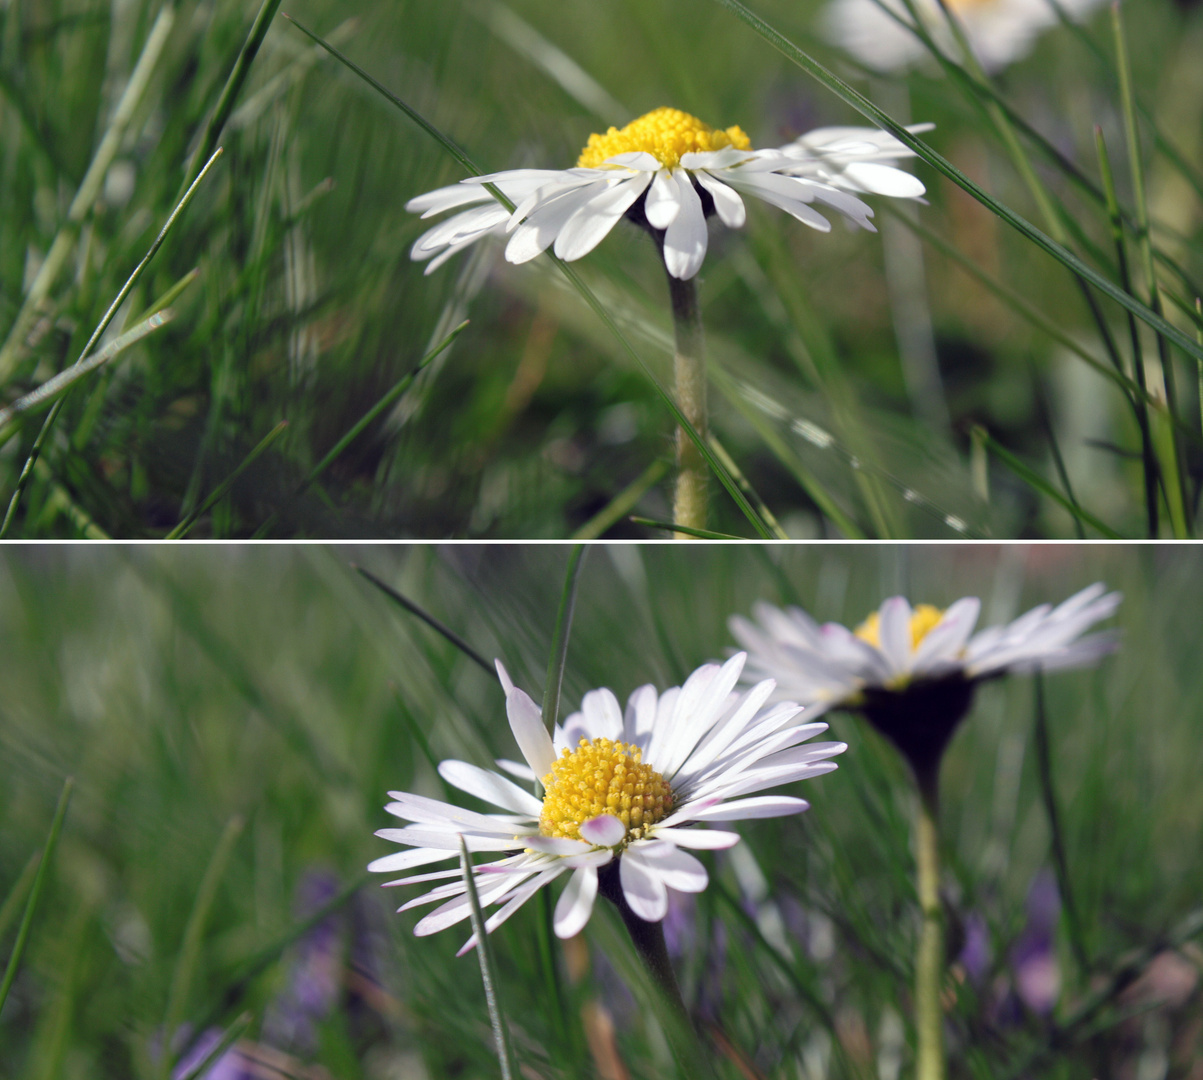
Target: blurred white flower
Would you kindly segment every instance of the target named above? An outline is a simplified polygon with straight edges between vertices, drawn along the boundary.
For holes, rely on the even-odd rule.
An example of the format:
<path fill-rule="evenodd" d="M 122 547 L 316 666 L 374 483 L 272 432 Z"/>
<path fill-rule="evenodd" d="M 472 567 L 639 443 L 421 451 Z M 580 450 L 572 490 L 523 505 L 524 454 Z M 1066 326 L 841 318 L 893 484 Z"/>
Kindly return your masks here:
<path fill-rule="evenodd" d="M 915 681 L 955 677 L 975 682 L 1007 673 L 1087 666 L 1117 647 L 1114 631 L 1080 637 L 1087 628 L 1113 614 L 1122 597 L 1096 582 L 1054 608 L 1045 603 L 1011 622 L 972 634 L 981 609 L 976 597 L 961 598 L 944 611 L 924 603 L 913 609 L 905 597 L 890 597 L 854 631 L 833 622 L 821 626 L 799 608 L 780 609 L 763 602 L 753 607 L 758 624 L 736 615 L 729 622 L 734 637 L 749 653 L 745 679 L 774 678 L 781 693 L 802 702 L 851 703 L 867 689 L 903 689 Z"/>
<path fill-rule="evenodd" d="M 708 247 L 707 218 L 715 213 L 727 227 L 742 228 L 746 214 L 741 196 L 755 196 L 820 231 L 830 231 L 830 222 L 811 205 L 818 202 L 842 214 L 851 223 L 874 232 L 871 208 L 855 195 L 870 193 L 917 199 L 925 193 L 923 183 L 891 163 L 913 154 L 901 143 L 877 129 L 835 128 L 818 130 L 783 148 L 755 150 L 739 126 L 717 130 L 681 110 L 659 108 L 618 129 L 590 136 L 575 168 L 564 170 L 518 169 L 477 177 L 411 199 L 405 208 L 426 217 L 468 206 L 423 234 L 410 249 L 414 261 L 430 260 L 428 274 L 460 250 L 488 235 L 509 235 L 505 256 L 512 264 L 529 261 L 551 246 L 558 257 L 570 262 L 590 253 L 624 215 L 663 234 L 663 254 L 668 273 L 681 280 L 697 275 Z M 516 205 L 511 214 L 483 187 L 491 182 Z"/>
<path fill-rule="evenodd" d="M 973 633 L 981 609 L 976 597 L 961 598 L 944 611 L 923 603 L 913 609 L 905 597 L 890 597 L 854 631 L 833 622 L 821 626 L 796 606 L 783 610 L 762 602 L 754 607 L 757 623 L 734 615 L 728 623 L 735 639 L 748 651 L 745 679 L 773 678 L 782 694 L 798 701 L 857 709 L 898 747 L 922 779 L 931 778 L 957 725 L 968 712 L 978 682 L 1007 674 L 1087 666 L 1117 647 L 1114 631 L 1081 637 L 1085 630 L 1114 613 L 1122 597 L 1095 583 L 1057 606 L 1040 605 L 1008 624 Z"/>
<path fill-rule="evenodd" d="M 902 0 L 835 0 L 824 11 L 823 22 L 827 37 L 869 67 L 882 71 L 899 71 L 930 55 L 925 45 L 909 27 L 914 21 Z M 960 21 L 977 60 L 987 72 L 994 72 L 1027 54 L 1040 32 L 1059 21 L 1050 0 L 945 0 L 950 11 Z M 960 51 L 937 0 L 913 0 L 913 6 L 923 25 L 944 54 L 958 60 Z M 1082 16 L 1101 0 L 1058 0 L 1069 17 Z"/>
<path fill-rule="evenodd" d="M 808 802 L 792 796 L 754 794 L 836 769 L 830 758 L 847 748 L 841 743 L 802 744 L 828 726 L 807 721 L 824 710 L 785 702 L 763 709 L 776 685 L 768 679 L 740 695 L 733 692 L 746 660 L 741 653 L 724 663 L 699 667 L 682 686 L 659 693 L 650 684 L 633 692 L 624 713 L 608 688 L 588 692 L 581 706 L 549 735 L 534 700 L 514 685 L 498 662 L 510 726 L 526 764 L 498 762 L 507 772 L 525 779 L 543 778 L 542 800 L 500 774 L 462 761 L 443 761 L 438 772 L 448 783 L 505 811 L 485 814 L 405 792 L 391 792 L 387 811 L 413 824 L 375 834 L 410 848 L 372 861 L 370 871 L 393 873 L 458 858 L 461 835 L 470 851 L 507 853 L 499 859 L 474 866 L 473 873 L 482 906 L 501 905 L 484 923 L 490 933 L 544 886 L 569 870 L 573 874 L 555 909 L 554 927 L 558 937 L 572 937 L 588 922 L 599 887 L 599 873 L 643 921 L 658 922 L 667 914 L 667 889 L 698 893 L 708 884 L 705 868 L 688 850 L 728 848 L 739 841 L 738 833 L 687 826 L 793 814 L 807 810 Z M 415 935 L 429 935 L 468 919 L 471 910 L 459 867 L 400 878 L 387 886 L 446 881 L 398 910 L 435 903 L 440 905 L 416 924 Z M 475 946 L 475 933 L 459 952 Z"/>

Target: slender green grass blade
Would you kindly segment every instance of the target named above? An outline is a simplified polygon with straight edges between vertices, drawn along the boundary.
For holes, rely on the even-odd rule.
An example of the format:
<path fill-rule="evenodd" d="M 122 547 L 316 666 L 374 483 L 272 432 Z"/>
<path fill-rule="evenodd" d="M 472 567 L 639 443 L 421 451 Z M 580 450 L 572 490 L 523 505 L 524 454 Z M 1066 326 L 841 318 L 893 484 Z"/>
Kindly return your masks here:
<path fill-rule="evenodd" d="M 57 233 L 37 273 L 26 292 L 21 306 L 0 350 L 0 385 L 7 383 L 19 361 L 24 341 L 42 303 L 46 300 L 67 263 L 82 225 L 100 196 L 106 174 L 121 146 L 128 127 L 142 99 L 156 65 L 169 36 L 174 20 L 174 6 L 167 2 L 159 11 L 124 90 L 68 209 L 65 221 Z M 95 342 L 89 342 L 84 351 L 85 356 Z"/>
<path fill-rule="evenodd" d="M 198 520 L 215 504 L 226 496 L 242 473 L 276 442 L 284 433 L 288 426 L 288 421 L 280 421 L 246 456 L 240 463 L 206 498 L 173 529 L 163 539 L 174 540 L 186 537 Z"/>
<path fill-rule="evenodd" d="M 493 678 L 497 680 L 498 676 L 494 666 L 457 634 L 434 616 L 358 564 L 352 563 L 350 567 L 396 603 L 428 625 L 473 661 Z"/>
<path fill-rule="evenodd" d="M 223 1033 L 220 1039 L 206 1055 L 183 1075 L 179 1080 L 195 1080 L 206 1075 L 208 1069 L 220 1059 L 226 1052 L 246 1031 L 251 1026 L 252 1018 L 250 1012 L 243 1012 Z"/>
<path fill-rule="evenodd" d="M 162 1029 L 163 1049 L 159 1070 L 160 1080 L 169 1080 L 174 1062 L 172 1040 L 184 1016 L 201 947 L 206 921 L 228 862 L 245 823 L 241 815 L 233 815 L 226 824 L 197 891 L 192 910 L 185 926 L 180 949 L 173 972 L 167 999 Z"/>
<path fill-rule="evenodd" d="M 721 6 L 726 8 L 772 46 L 855 109 L 915 152 L 919 157 L 956 184 L 1048 254 L 1194 357 L 1203 360 L 1203 348 L 1151 309 L 1110 282 L 1071 252 L 994 198 L 934 150 L 849 85 L 822 66 L 737 0 L 714 0 Z"/>
<path fill-rule="evenodd" d="M 219 147 L 212 154 L 201 171 L 179 200 L 155 240 L 111 303 L 81 352 L 80 361 L 88 356 L 106 329 L 119 308 L 163 243 L 175 222 L 191 200 L 195 192 L 221 154 L 223 149 Z M 45 420 L 23 467 L 0 528 L 0 538 L 7 536 L 22 496 L 41 453 L 42 448 L 66 398 L 55 403 Z"/>
<path fill-rule="evenodd" d="M 17 973 L 50 864 L 60 836 L 67 808 L 74 786 L 74 778 L 68 777 L 65 781 L 33 881 L 14 945 L 0 987 L 0 1009 L 1 1013 Z"/>
<path fill-rule="evenodd" d="M 633 523 L 647 527 L 666 531 L 670 533 L 677 532 L 684 533 L 692 537 L 700 539 L 745 541 L 749 538 L 687 526 L 636 516 L 632 516 L 629 520 Z"/>
<path fill-rule="evenodd" d="M 124 351 L 171 321 L 175 315 L 168 309 L 154 314 L 114 340 L 102 349 L 49 379 L 34 390 L 18 399 L 6 408 L 0 408 L 0 445 L 8 439 L 3 430 L 21 415 L 50 404 L 64 394 L 80 379 L 105 364 Z"/>
<path fill-rule="evenodd" d="M 664 458 L 655 461 L 632 483 L 616 496 L 605 507 L 579 528 L 571 539 L 575 541 L 587 541 L 597 539 L 632 510 L 646 493 L 666 476 L 669 470 L 669 464 Z"/>
<path fill-rule="evenodd" d="M 1151 247 L 1149 217 L 1129 57 L 1119 0 L 1113 0 L 1111 11 L 1125 129 L 1137 221 L 1137 241 L 1141 252 L 1151 308 L 1159 315 L 1163 314 Z M 1185 508 L 1191 502 L 1179 441 L 1173 428 L 1163 431 L 1155 424 L 1154 441 L 1157 446 L 1163 484 L 1175 537 L 1182 540 L 1190 535 Z M 1159 331 L 1157 341 L 1168 414 L 1178 416 L 1174 364 L 1165 335 Z"/>
<path fill-rule="evenodd" d="M 9 928 L 21 907 L 22 901 L 26 898 L 41 860 L 41 851 L 33 852 L 0 908 L 0 941 L 6 936 Z"/>
<path fill-rule="evenodd" d="M 416 366 L 389 389 L 336 443 L 310 472 L 296 490 L 294 497 L 302 495 L 318 478 L 367 427 L 409 389 L 419 374 L 448 347 L 470 322 L 466 318 L 421 359 Z M 256 532 L 256 539 L 268 533 L 278 518 L 278 513 L 273 513 Z"/>
<path fill-rule="evenodd" d="M 784 540 L 789 539 L 776 517 L 755 490 L 715 435 L 710 433 L 708 440 L 713 451 L 723 465 L 730 473 L 744 494 L 754 506 L 762 519 L 769 527 L 774 538 Z"/>
<path fill-rule="evenodd" d="M 1035 712 L 1033 740 L 1035 745 L 1041 793 L 1049 826 L 1059 892 L 1064 906 L 1071 948 L 1079 970 L 1079 979 L 1084 979 L 1090 972 L 1089 958 L 1070 874 L 1063 827 L 1056 797 L 1047 713 L 1046 709 L 1042 673 L 1038 671 L 1034 675 Z"/>
<path fill-rule="evenodd" d="M 771 530 L 760 518 L 700 435 L 609 314 L 575 269 L 549 251 L 548 256 L 574 287 L 648 379 L 678 425 L 684 429 L 702 454 L 708 465 L 762 538 L 771 538 Z M 300 30 L 325 49 L 402 111 L 436 140 L 470 174 L 479 176 L 484 174 L 455 142 L 339 51 L 289 16 L 285 16 Z M 485 184 L 485 189 L 501 204 L 511 211 L 516 208 L 494 184 Z"/>
<path fill-rule="evenodd" d="M 1025 464 L 1018 458 L 999 444 L 983 429 L 981 437 L 985 446 L 1004 464 L 1022 480 L 1041 493 L 1054 500 L 1072 515 L 1080 517 L 1081 521 L 1090 526 L 1109 539 L 1123 539 L 1120 535 L 1093 515 L 1077 506 L 1049 484 L 1046 480 Z"/>
<path fill-rule="evenodd" d="M 471 862 L 465 841 L 460 836 L 460 859 L 461 869 L 471 908 L 471 920 L 476 940 L 476 949 L 479 959 L 483 984 L 495 1042 L 496 1051 L 503 1080 L 513 1080 L 516 1073 L 504 1015 L 498 998 L 490 940 L 485 928 L 485 923 L 471 867 Z"/>
<path fill-rule="evenodd" d="M 1080 509 L 1080 505 L 1076 499 L 1064 460 L 1060 448 L 1046 395 L 1034 365 L 1030 365 L 1034 399 L 1036 403 L 1038 415 L 1047 440 L 1060 481 L 1067 497 L 1072 504 Z M 1085 540 L 1085 532 L 1080 516 L 1074 515 L 1072 521 L 1079 540 Z"/>
<path fill-rule="evenodd" d="M 577 544 L 571 549 L 557 615 L 543 698 L 542 719 L 549 732 L 553 731 L 559 716 L 561 691 L 577 591 L 578 582 L 585 549 L 583 545 Z"/>
<path fill-rule="evenodd" d="M 187 165 L 183 187 L 188 186 L 200 162 L 206 161 L 213 152 L 224 127 L 234 109 L 237 98 L 244 84 L 261 45 L 280 5 L 281 0 L 264 0 L 260 8 L 236 59 L 198 145 Z"/>
<path fill-rule="evenodd" d="M 125 326 L 132 326 L 140 323 L 172 305 L 186 289 L 200 277 L 200 268 L 196 267 L 177 281 L 148 307 L 135 317 L 127 319 Z"/>
<path fill-rule="evenodd" d="M 1158 481 L 1160 468 L 1151 437 L 1148 405 L 1152 397 L 1148 393 L 1139 329 L 1135 318 L 1129 312 L 1128 319 L 1133 368 L 1141 394 L 1133 396 L 1136 419 L 1140 433 L 1148 535 L 1150 539 L 1156 538 L 1159 531 Z M 1094 129 L 1097 153 L 1113 242 L 1116 248 L 1121 284 L 1131 293 L 1132 287 L 1122 225 L 1111 166 L 1101 127 L 1096 125 Z"/>

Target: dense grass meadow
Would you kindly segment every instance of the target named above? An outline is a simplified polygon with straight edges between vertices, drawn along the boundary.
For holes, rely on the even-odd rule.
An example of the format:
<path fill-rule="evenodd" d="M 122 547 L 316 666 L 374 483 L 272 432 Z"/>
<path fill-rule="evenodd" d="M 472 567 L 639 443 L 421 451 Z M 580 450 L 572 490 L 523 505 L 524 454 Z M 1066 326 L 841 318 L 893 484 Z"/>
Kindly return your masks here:
<path fill-rule="evenodd" d="M 414 912 L 393 913 L 417 888 L 381 890 L 363 868 L 393 848 L 372 833 L 395 822 L 381 809 L 390 789 L 448 798 L 432 765 L 451 756 L 484 765 L 516 754 L 496 679 L 353 568 L 368 570 L 487 658 L 501 657 L 517 683 L 541 698 L 570 551 L 561 547 L 4 549 L 0 568 L 0 955 L 11 957 L 64 782 L 74 780 L 0 1020 L 0 1077 L 47 1078 L 198 1076 L 279 1078 L 411 1080 L 500 1076 L 477 959 L 453 957 L 467 929 L 413 938 Z M 1091 669 L 1044 676 L 1045 743 L 1038 735 L 1034 680 L 1015 676 L 984 685 L 943 766 L 942 895 L 951 932 L 943 1000 L 951 1077 L 1194 1080 L 1203 1075 L 1201 706 L 1196 620 L 1203 601 L 1200 552 L 1187 547 L 764 547 L 676 546 L 591 548 L 581 564 L 564 674 L 563 710 L 575 709 L 589 687 L 670 686 L 733 645 L 725 621 L 762 598 L 853 625 L 893 593 L 945 606 L 963 594 L 981 596 L 987 626 L 1100 580 L 1123 593 L 1120 650 Z M 912 1075 L 911 959 L 918 925 L 909 830 L 914 791 L 894 750 L 849 714 L 831 713 L 832 735 L 850 744 L 836 771 L 790 788 L 813 803 L 804 816 L 740 823 L 743 844 L 703 856 L 712 877 L 707 890 L 672 906 L 667 941 L 709 1070 L 716 1078 L 889 1079 Z M 552 896 L 530 903 L 492 936 L 492 970 L 522 1077 L 697 1077 L 678 1066 L 618 917 L 600 902 L 582 936 L 563 944 L 549 935 Z"/>
<path fill-rule="evenodd" d="M 1197 297 L 1203 292 L 1202 11 L 1192 0 L 1128 0 L 1116 23 L 1106 5 L 1039 35 L 1031 52 L 986 74 L 960 59 L 946 32 L 929 39 L 940 52 L 900 72 L 872 74 L 827 38 L 815 0 L 755 0 L 756 28 L 733 0 L 614 0 L 550 4 L 521 0 L 266 3 L 261 11 L 230 0 L 7 0 L 0 9 L 0 506 L 5 537 L 421 538 L 659 537 L 672 513 L 671 321 L 663 269 L 649 240 L 626 222 L 577 264 L 580 292 L 547 257 L 511 267 L 496 240 L 478 244 L 426 278 L 408 250 L 425 227 L 404 203 L 466 174 L 433 134 L 283 16 L 320 35 L 467 153 L 481 170 L 571 167 L 589 135 L 668 104 L 719 127 L 740 124 L 757 147 L 775 147 L 817 126 L 870 123 L 849 104 L 852 88 L 897 122 L 934 122 L 913 169 L 928 187 L 928 206 L 870 196 L 881 232 L 817 232 L 752 199 L 744 229 L 714 227 L 698 286 L 707 343 L 713 459 L 744 505 L 713 479 L 710 531 L 752 537 L 1187 537 L 1195 534 L 1203 471 Z M 156 239 L 216 146 L 223 148 L 156 248 Z M 959 177 L 998 202 L 993 211 L 954 180 Z M 66 387 L 49 379 L 91 356 Z"/>

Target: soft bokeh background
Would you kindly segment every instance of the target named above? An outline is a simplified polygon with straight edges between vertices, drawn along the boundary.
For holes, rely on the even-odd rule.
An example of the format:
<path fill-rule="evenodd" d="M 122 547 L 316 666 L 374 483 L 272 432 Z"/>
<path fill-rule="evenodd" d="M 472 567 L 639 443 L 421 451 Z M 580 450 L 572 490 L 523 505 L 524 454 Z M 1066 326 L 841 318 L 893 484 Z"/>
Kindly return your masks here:
<path fill-rule="evenodd" d="M 409 933 L 420 912 L 392 913 L 412 889 L 382 892 L 362 868 L 392 847 L 371 834 L 394 823 L 381 809 L 390 788 L 446 797 L 431 762 L 452 756 L 483 764 L 515 753 L 496 681 L 351 569 L 355 561 L 422 605 L 539 698 L 568 554 L 563 547 L 428 548 L 3 549 L 0 567 L 0 951 L 10 952 L 33 854 L 41 848 L 65 776 L 77 783 L 21 970 L 0 1020 L 0 1075 L 31 1078 L 156 1077 L 170 995 L 188 1034 L 176 1037 L 182 1054 L 249 1011 L 250 1026 L 220 1075 L 393 1078 L 496 1077 L 477 961 L 453 958 L 466 929 L 417 940 Z M 943 821 L 953 974 L 946 998 L 954 1076 L 1196 1080 L 1203 1075 L 1203 998 L 1200 941 L 1171 938 L 1187 918 L 1200 931 L 1203 707 L 1196 624 L 1203 601 L 1203 554 L 1193 547 L 687 547 L 596 547 L 585 555 L 566 670 L 564 708 L 600 684 L 625 697 L 648 680 L 664 688 L 731 647 L 725 619 L 763 597 L 853 625 L 895 591 L 943 606 L 966 593 L 982 597 L 984 626 L 1101 580 L 1123 592 L 1121 650 L 1094 669 L 1045 679 L 1053 781 L 1089 969 L 1076 965 L 1059 903 L 1034 738 L 1033 681 L 1017 677 L 984 686 L 945 763 Z M 910 1072 L 910 980 L 917 917 L 908 834 L 912 791 L 895 754 L 849 715 L 832 715 L 832 733 L 851 744 L 835 773 L 794 788 L 814 804 L 803 817 L 741 824 L 746 844 L 707 859 L 713 883 L 696 901 L 675 905 L 668 926 L 677 969 L 720 1076 L 897 1078 Z M 631 959 L 619 924 L 601 904 L 581 940 L 541 957 L 548 909 L 533 902 L 494 935 L 500 993 L 528 1077 L 673 1076 L 666 1043 L 621 976 Z M 230 820 L 241 822 L 199 928 L 192 962 L 182 963 L 186 925 Z M 341 894 L 335 916 L 300 936 L 305 917 Z"/>
<path fill-rule="evenodd" d="M 282 419 L 289 428 L 198 524 L 195 535 L 346 537 L 565 537 L 585 527 L 631 485 L 635 512 L 657 520 L 668 517 L 667 480 L 646 471 L 671 458 L 671 419 L 644 376 L 545 260 L 514 269 L 486 244 L 425 279 L 407 251 L 424 226 L 403 208 L 407 198 L 462 177 L 437 143 L 280 17 L 274 22 L 222 140 L 227 152 L 175 228 L 116 327 L 196 267 L 201 275 L 175 304 L 177 319 L 71 397 L 11 529 L 10 536 L 160 536 L 199 504 Z M 1054 438 L 1075 500 L 1124 535 L 1147 534 L 1136 425 L 1121 392 L 935 249 L 917 243 L 876 201 L 883 234 L 817 233 L 760 204 L 742 232 L 716 228 L 700 285 L 711 359 L 715 432 L 790 536 L 1072 536 L 1075 522 L 1055 501 L 991 457 L 972 458 L 970 430 L 977 423 L 1060 492 Z M 777 145 L 815 126 L 864 121 L 716 4 L 684 0 L 301 3 L 285 6 L 462 144 L 484 169 L 571 166 L 589 134 L 668 103 L 720 126 L 742 124 L 757 145 Z M 0 6 L 0 324 L 6 331 L 55 234 L 158 10 L 158 0 L 12 0 Z M 186 164 L 252 21 L 245 3 L 213 0 L 180 4 L 168 43 L 44 315 L 3 394 L 11 400 L 72 360 L 173 205 Z M 1095 184 L 1094 124 L 1103 127 L 1125 207 L 1132 202 L 1107 14 L 1097 10 L 1084 26 L 1099 55 L 1061 27 L 997 77 L 1004 98 Z M 930 65 L 890 79 L 868 78 L 819 35 L 817 2 L 761 0 L 756 11 L 899 118 L 936 122 L 930 142 L 970 176 L 1036 223 L 1040 216 L 976 99 Z M 1110 363 L 1071 276 L 925 165 L 917 169 L 931 190 L 920 220 L 971 262 L 1031 303 L 1103 365 Z M 1139 99 L 1196 172 L 1200 170 L 1203 16 L 1190 0 L 1132 0 L 1125 13 Z M 668 294 L 651 243 L 624 224 L 578 267 L 654 370 L 668 379 Z M 1163 268 L 1165 286 L 1190 305 L 1200 273 L 1199 192 L 1153 145 L 1147 125 L 1143 149 L 1157 244 L 1187 273 L 1187 282 Z M 313 465 L 463 317 L 472 324 L 396 406 L 370 425 L 301 497 L 294 493 Z M 1117 273 L 1104 215 L 1035 153 L 1035 169 L 1081 228 L 1072 245 L 1109 276 Z M 39 427 L 35 421 L 0 448 L 0 497 L 7 502 Z M 1177 359 L 1183 422 L 1197 430 L 1195 366 Z M 747 534 L 749 525 L 715 484 L 714 529 Z M 1129 331 L 1118 307 L 1102 307 L 1125 357 Z M 652 535 L 615 512 L 608 536 Z M 1184 463 L 1197 472 L 1200 438 L 1183 436 Z M 809 422 L 834 435 L 834 448 L 806 438 Z"/>

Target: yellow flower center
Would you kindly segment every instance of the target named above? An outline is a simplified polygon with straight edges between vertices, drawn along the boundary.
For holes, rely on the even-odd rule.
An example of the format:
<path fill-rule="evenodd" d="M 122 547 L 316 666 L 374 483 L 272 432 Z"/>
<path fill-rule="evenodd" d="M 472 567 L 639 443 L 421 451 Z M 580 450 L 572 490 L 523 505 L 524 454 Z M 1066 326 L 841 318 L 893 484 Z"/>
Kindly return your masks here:
<path fill-rule="evenodd" d="M 913 650 L 926 636 L 943 618 L 944 611 L 930 604 L 919 604 L 913 610 L 910 622 L 911 644 Z M 875 610 L 855 631 L 855 635 L 875 647 L 880 647 L 880 616 Z"/>
<path fill-rule="evenodd" d="M 608 158 L 622 153 L 642 151 L 651 153 L 667 168 L 675 167 L 683 154 L 690 152 L 712 151 L 731 146 L 741 150 L 751 150 L 751 142 L 738 125 L 722 130 L 716 130 L 695 117 L 680 110 L 662 107 L 646 114 L 621 129 L 612 127 L 603 135 L 591 134 L 577 162 L 578 167 L 594 168 L 601 166 Z"/>
<path fill-rule="evenodd" d="M 539 825 L 543 836 L 581 839 L 580 824 L 605 813 L 620 818 L 627 830 L 623 845 L 641 837 L 645 827 L 663 819 L 672 808 L 673 796 L 670 786 L 657 771 L 641 762 L 641 748 L 603 738 L 590 741 L 582 738 L 576 751 L 564 750 L 542 781 L 545 791 Z"/>

